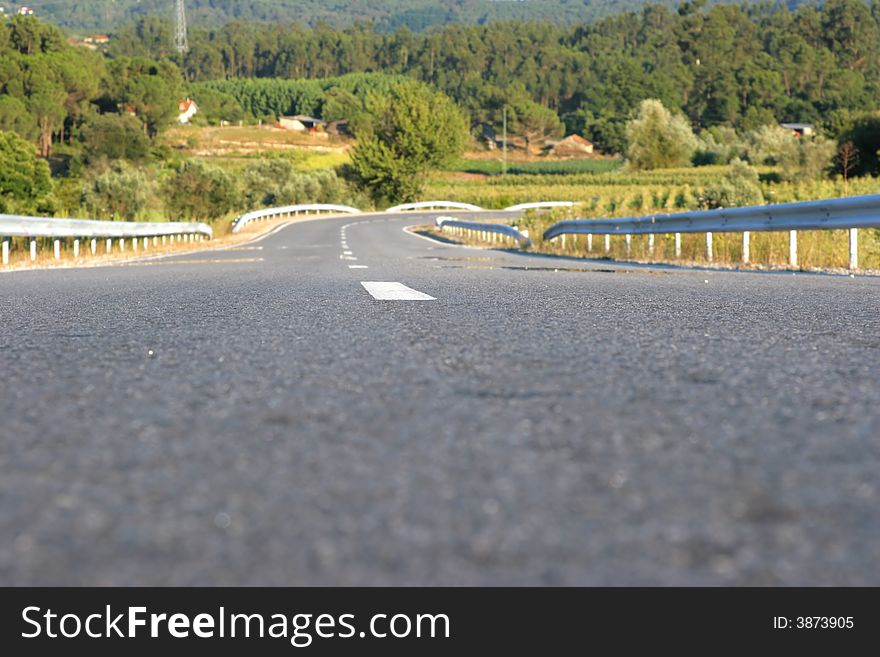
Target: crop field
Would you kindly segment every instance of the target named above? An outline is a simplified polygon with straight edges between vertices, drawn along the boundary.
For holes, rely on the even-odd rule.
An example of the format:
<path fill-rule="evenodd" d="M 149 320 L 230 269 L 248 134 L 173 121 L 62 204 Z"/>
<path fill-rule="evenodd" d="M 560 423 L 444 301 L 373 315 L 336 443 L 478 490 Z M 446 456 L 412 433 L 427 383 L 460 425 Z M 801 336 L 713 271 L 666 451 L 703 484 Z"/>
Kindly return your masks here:
<path fill-rule="evenodd" d="M 531 214 L 518 222 L 519 227 L 529 230 L 536 251 L 578 257 L 605 257 L 622 260 L 678 262 L 682 264 L 708 264 L 705 234 L 683 234 L 681 240 L 681 257 L 674 257 L 674 235 L 657 235 L 651 252 L 648 236 L 633 236 L 628 244 L 623 236 L 613 236 L 606 254 L 603 236 L 594 236 L 592 250 L 588 250 L 587 236 L 568 236 L 563 247 L 561 240 L 545 243 L 539 237 L 549 225 L 563 218 L 593 218 L 633 216 L 698 209 L 704 190 L 722 178 L 729 169 L 726 165 L 636 172 L 620 169 L 604 173 L 499 175 L 482 178 L 463 178 L 451 172 L 435 174 L 424 196 L 472 203 L 491 209 L 532 201 L 570 200 L 581 203 L 576 209 Z M 773 167 L 759 168 L 764 196 L 772 203 L 801 201 L 880 193 L 880 179 L 869 177 L 853 179 L 845 186 L 841 179 L 790 183 L 778 181 Z M 844 269 L 848 266 L 848 236 L 846 231 L 805 231 L 798 234 L 799 268 Z M 789 234 L 781 232 L 752 232 L 750 246 L 750 267 L 763 268 L 787 267 Z M 742 260 L 742 233 L 716 233 L 713 237 L 712 265 L 739 266 Z M 880 270 L 880 230 L 861 230 L 859 234 L 859 261 L 861 269 Z"/>
<path fill-rule="evenodd" d="M 548 200 L 566 200 L 586 204 L 582 211 L 587 217 L 620 216 L 656 211 L 672 211 L 698 208 L 704 190 L 721 179 L 728 170 L 728 166 L 706 166 L 638 172 L 616 171 L 592 174 L 509 174 L 482 178 L 466 177 L 450 172 L 436 173 L 430 180 L 424 196 L 473 203 L 489 209 L 500 208 L 519 203 Z M 769 167 L 761 167 L 762 187 L 766 198 L 772 203 L 840 197 L 848 195 L 880 193 L 880 180 L 869 177 L 851 180 L 846 191 L 842 180 L 829 180 L 794 183 L 775 182 L 775 171 Z"/>

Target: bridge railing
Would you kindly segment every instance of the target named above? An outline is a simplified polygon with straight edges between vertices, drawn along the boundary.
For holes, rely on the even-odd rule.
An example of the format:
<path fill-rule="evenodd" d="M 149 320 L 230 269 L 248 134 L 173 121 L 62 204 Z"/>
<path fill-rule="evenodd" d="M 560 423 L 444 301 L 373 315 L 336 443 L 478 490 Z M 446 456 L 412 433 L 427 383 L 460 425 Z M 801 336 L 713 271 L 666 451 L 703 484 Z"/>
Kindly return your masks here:
<path fill-rule="evenodd" d="M 514 227 L 507 224 L 464 221 L 450 217 L 438 217 L 434 223 L 440 230 L 458 236 L 469 236 L 486 242 L 502 244 L 509 239 L 518 246 L 526 246 L 531 243 L 527 232 L 523 232 Z"/>
<path fill-rule="evenodd" d="M 423 210 L 450 210 L 479 211 L 483 209 L 473 204 L 450 201 L 436 200 L 434 201 L 429 201 L 401 204 L 387 209 L 386 212 L 392 213 Z"/>
<path fill-rule="evenodd" d="M 587 251 L 592 251 L 592 235 L 605 235 L 605 253 L 610 250 L 610 236 L 623 234 L 629 247 L 632 235 L 648 234 L 648 253 L 653 254 L 653 236 L 657 234 L 674 234 L 676 258 L 681 255 L 681 233 L 706 233 L 706 258 L 712 262 L 713 232 L 743 232 L 742 262 L 748 263 L 750 259 L 750 233 L 764 231 L 789 231 L 789 265 L 798 265 L 797 231 L 843 229 L 849 229 L 849 269 L 858 269 L 858 228 L 880 228 L 880 194 L 848 198 L 666 214 L 660 214 L 612 219 L 578 219 L 561 221 L 550 226 L 543 234 L 543 240 L 561 239 L 564 245 L 565 235 L 587 235 Z"/>
<path fill-rule="evenodd" d="M 80 257 L 82 242 L 88 241 L 88 250 L 94 256 L 97 252 L 99 240 L 105 241 L 104 250 L 108 253 L 112 252 L 115 239 L 118 250 L 124 251 L 128 240 L 132 249 L 136 251 L 141 246 L 145 250 L 152 246 L 169 243 L 199 241 L 213 238 L 212 228 L 205 223 L 191 222 L 125 222 L 36 217 L 2 214 L 0 218 L 0 239 L 2 243 L 1 263 L 9 265 L 11 238 L 24 238 L 29 240 L 30 260 L 36 260 L 39 238 L 52 238 L 54 258 L 60 261 L 62 240 L 72 240 L 74 257 Z"/>
<path fill-rule="evenodd" d="M 319 214 L 358 214 L 362 211 L 351 206 L 331 204 L 301 204 L 262 209 L 249 212 L 239 216 L 232 222 L 232 232 L 238 232 L 251 222 L 281 218 L 292 218 L 300 215 Z"/>

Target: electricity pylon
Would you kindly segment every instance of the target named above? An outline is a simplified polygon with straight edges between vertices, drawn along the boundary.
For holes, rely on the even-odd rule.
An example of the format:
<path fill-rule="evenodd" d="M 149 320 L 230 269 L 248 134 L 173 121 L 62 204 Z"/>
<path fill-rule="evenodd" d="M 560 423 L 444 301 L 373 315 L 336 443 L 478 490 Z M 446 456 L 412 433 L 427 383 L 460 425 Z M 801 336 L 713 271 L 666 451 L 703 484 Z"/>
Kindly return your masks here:
<path fill-rule="evenodd" d="M 182 54 L 186 53 L 189 49 L 187 31 L 187 22 L 185 10 L 184 0 L 177 0 L 177 4 L 176 31 L 174 41 L 174 45 L 177 51 Z"/>

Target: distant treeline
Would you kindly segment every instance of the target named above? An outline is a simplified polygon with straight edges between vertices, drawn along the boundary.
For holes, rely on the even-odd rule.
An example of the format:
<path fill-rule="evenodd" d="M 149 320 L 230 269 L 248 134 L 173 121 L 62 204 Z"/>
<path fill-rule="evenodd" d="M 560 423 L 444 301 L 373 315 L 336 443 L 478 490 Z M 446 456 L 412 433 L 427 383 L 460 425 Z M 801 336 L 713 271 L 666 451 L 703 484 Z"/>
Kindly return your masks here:
<path fill-rule="evenodd" d="M 335 27 L 346 27 L 358 21 L 374 23 L 378 30 L 388 32 L 403 26 L 415 32 L 450 23 L 482 24 L 502 20 L 547 21 L 559 24 L 590 22 L 602 17 L 627 10 L 640 10 L 646 0 L 335 0 L 331 3 L 324 0 L 186 0 L 187 13 L 192 24 L 215 26 L 237 19 L 265 22 L 296 22 L 312 26 L 322 23 Z M 174 17 L 174 0 L 5 0 L 4 4 L 13 9 L 23 6 L 35 8 L 38 15 L 68 29 L 105 31 L 145 16 Z M 778 4 L 796 6 L 805 0 L 789 0 L 785 3 L 774 0 Z M 675 7 L 679 0 L 662 0 L 667 6 Z"/>
<path fill-rule="evenodd" d="M 403 29 L 388 35 L 362 23 L 341 30 L 323 26 L 308 28 L 295 24 L 230 23 L 218 29 L 192 29 L 190 53 L 178 59 L 172 48 L 172 23 L 158 18 L 145 18 L 113 34 L 110 51 L 115 56 L 174 57 L 187 81 L 239 78 L 325 79 L 347 74 L 376 71 L 412 77 L 444 91 L 468 111 L 473 121 L 500 126 L 502 106 L 519 105 L 527 115 L 539 113 L 530 103 L 550 110 L 571 131 L 583 132 L 611 151 L 623 147 L 625 121 L 643 98 L 658 98 L 668 107 L 679 108 L 697 129 L 725 124 L 744 131 L 777 121 L 814 123 L 836 137 L 855 113 L 880 107 L 880 4 L 854 0 L 830 0 L 821 8 L 803 6 L 796 10 L 763 6 L 717 5 L 707 11 L 702 0 L 682 3 L 676 12 L 661 4 L 607 18 L 593 24 L 563 27 L 547 23 L 502 22 L 484 26 L 452 25 L 421 35 Z"/>

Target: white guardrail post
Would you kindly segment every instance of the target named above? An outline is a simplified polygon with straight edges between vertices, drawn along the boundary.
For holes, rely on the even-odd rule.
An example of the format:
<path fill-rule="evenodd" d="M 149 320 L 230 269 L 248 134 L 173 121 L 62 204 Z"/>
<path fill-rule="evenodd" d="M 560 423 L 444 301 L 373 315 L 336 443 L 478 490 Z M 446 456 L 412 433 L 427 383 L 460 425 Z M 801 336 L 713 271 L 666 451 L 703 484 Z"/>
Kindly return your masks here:
<path fill-rule="evenodd" d="M 681 233 L 706 233 L 706 259 L 711 262 L 714 258 L 713 237 L 714 232 L 742 232 L 742 263 L 751 262 L 750 239 L 752 232 L 788 231 L 789 245 L 788 266 L 798 267 L 798 230 L 849 230 L 849 269 L 858 269 L 858 228 L 880 228 L 880 195 L 757 206 L 611 219 L 576 219 L 557 222 L 548 228 L 543 235 L 545 241 L 568 235 L 586 234 L 590 236 L 597 234 L 605 236 L 605 254 L 610 251 L 610 235 L 625 235 L 628 253 L 632 234 L 675 234 L 675 256 L 681 258 Z M 649 237 L 649 252 L 652 245 Z"/>
<path fill-rule="evenodd" d="M 855 270 L 858 268 L 858 228 L 849 228 L 849 270 Z"/>
<path fill-rule="evenodd" d="M 28 243 L 28 254 L 31 262 L 37 259 L 38 238 L 46 238 L 52 242 L 52 258 L 57 261 L 61 259 L 65 249 L 63 245 L 66 240 L 71 241 L 73 258 L 81 258 L 84 239 L 89 241 L 91 254 L 96 255 L 98 238 L 106 239 L 106 253 L 112 252 L 112 239 L 119 238 L 120 252 L 124 252 L 125 238 L 131 238 L 133 248 L 137 250 L 138 240 L 143 239 L 143 249 L 147 249 L 151 237 L 156 245 L 158 236 L 173 238 L 182 234 L 197 235 L 199 240 L 213 237 L 212 228 L 206 224 L 195 222 L 122 222 L 93 220 L 37 217 L 0 214 L 0 239 L 2 243 L 2 265 L 9 265 L 13 239 L 21 239 Z"/>

